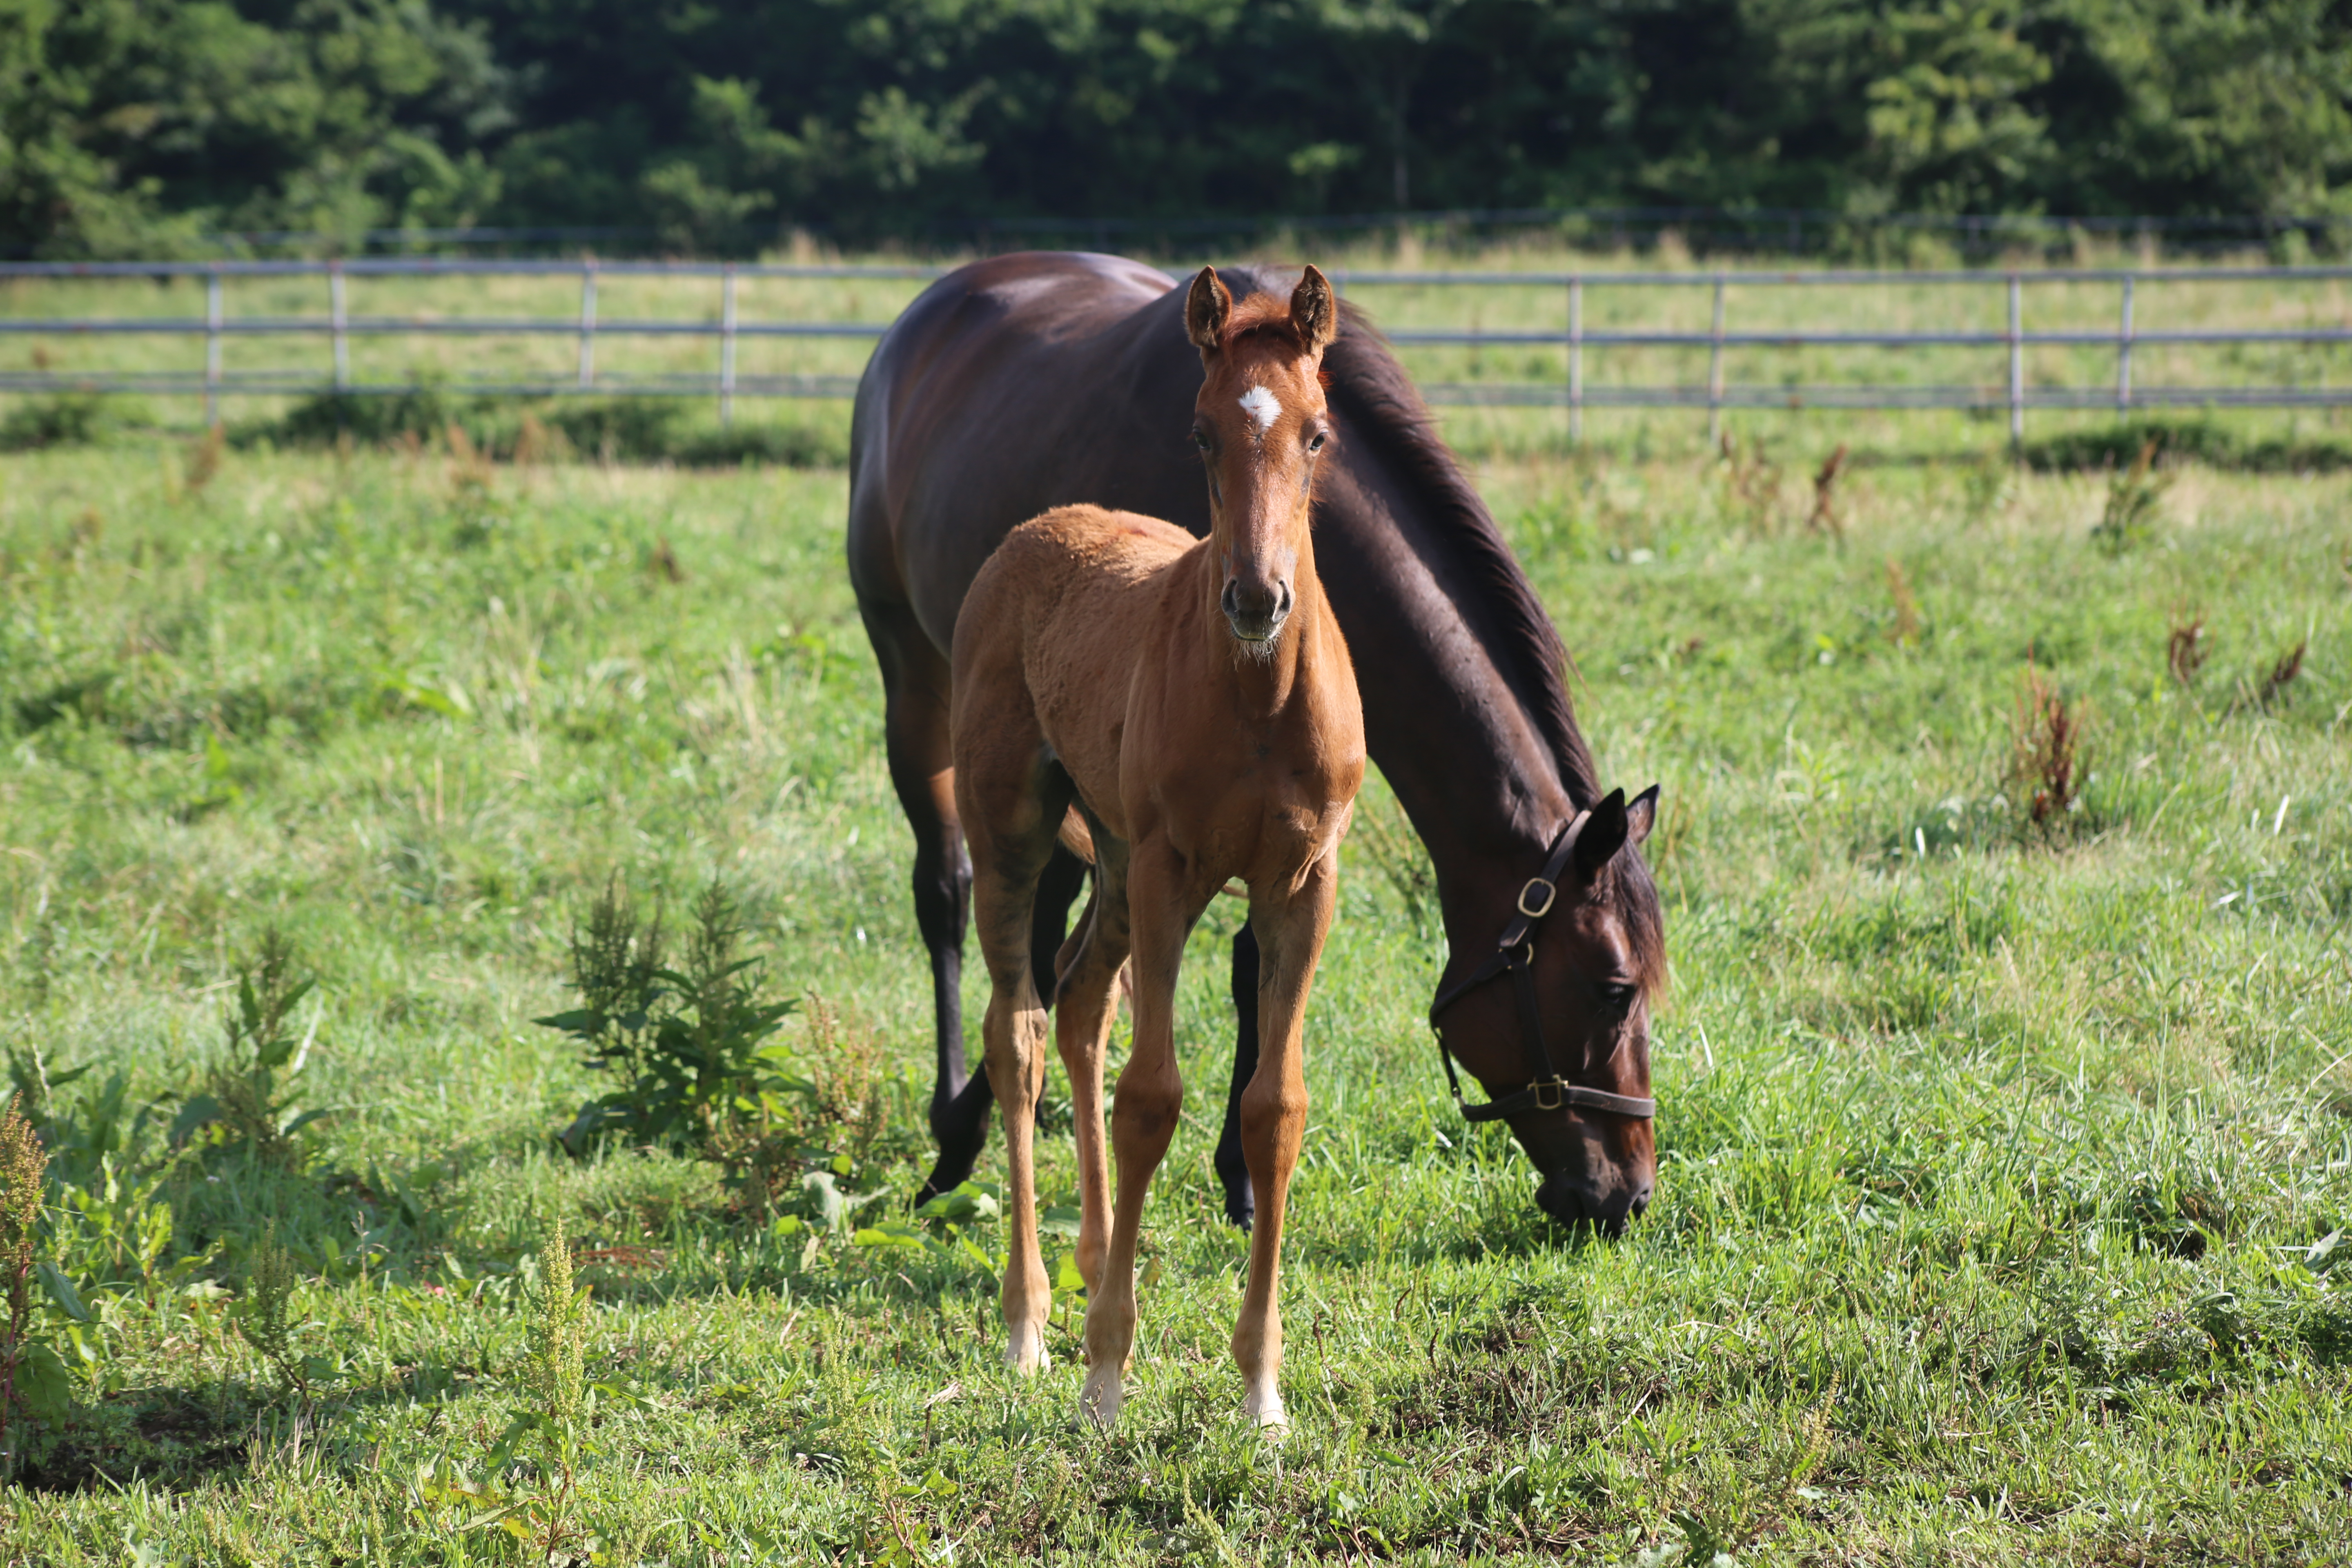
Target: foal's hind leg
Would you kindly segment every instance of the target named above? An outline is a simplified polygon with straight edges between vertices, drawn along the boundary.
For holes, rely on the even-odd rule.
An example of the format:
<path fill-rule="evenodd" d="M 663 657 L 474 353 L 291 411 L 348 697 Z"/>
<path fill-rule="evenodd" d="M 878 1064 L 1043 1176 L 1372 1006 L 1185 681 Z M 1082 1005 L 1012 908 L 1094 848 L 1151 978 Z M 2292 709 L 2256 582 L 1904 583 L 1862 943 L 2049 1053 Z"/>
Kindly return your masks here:
<path fill-rule="evenodd" d="M 1008 1363 L 1027 1373 L 1047 1364 L 1044 1335 L 1051 1295 L 1037 1237 L 1034 1149 L 1034 1111 L 1045 1077 L 1046 1017 L 1032 975 L 1030 944 L 1036 886 L 1070 795 L 1070 784 L 1058 766 L 1037 762 L 1044 750 L 1034 731 L 1009 713 L 976 721 L 998 743 L 963 754 L 956 786 L 973 855 L 976 927 L 992 987 L 983 1026 L 986 1064 L 1004 1126 L 1008 1166 L 1009 1236 L 1003 1293 Z"/>
<path fill-rule="evenodd" d="M 1061 972 L 1055 1010 L 1055 1045 L 1070 1083 L 1079 1170 L 1081 1225 L 1076 1245 L 1076 1266 L 1090 1292 L 1100 1289 L 1108 1237 L 1110 1198 L 1102 1110 L 1103 1067 L 1115 1011 L 1115 987 L 1129 947 L 1125 847 L 1097 833 L 1095 842 L 1098 858 L 1096 887 Z"/>

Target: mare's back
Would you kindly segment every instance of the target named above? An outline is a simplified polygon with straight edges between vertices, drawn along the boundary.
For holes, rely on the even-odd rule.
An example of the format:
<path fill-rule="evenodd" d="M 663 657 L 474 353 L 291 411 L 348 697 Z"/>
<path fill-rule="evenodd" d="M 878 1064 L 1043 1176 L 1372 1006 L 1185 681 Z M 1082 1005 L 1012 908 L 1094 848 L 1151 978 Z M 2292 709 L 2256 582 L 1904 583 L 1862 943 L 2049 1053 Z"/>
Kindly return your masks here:
<path fill-rule="evenodd" d="M 853 424 L 848 550 L 853 581 L 865 600 L 910 605 L 929 639 L 946 648 L 963 595 L 992 550 L 1013 526 L 1056 506 L 1080 501 L 1134 510 L 1205 533 L 1207 497 L 1188 435 L 1200 368 L 1181 326 L 1182 294 L 1163 273 L 1120 258 L 1029 252 L 980 262 L 942 278 L 914 302 L 883 339 L 861 384 Z"/>

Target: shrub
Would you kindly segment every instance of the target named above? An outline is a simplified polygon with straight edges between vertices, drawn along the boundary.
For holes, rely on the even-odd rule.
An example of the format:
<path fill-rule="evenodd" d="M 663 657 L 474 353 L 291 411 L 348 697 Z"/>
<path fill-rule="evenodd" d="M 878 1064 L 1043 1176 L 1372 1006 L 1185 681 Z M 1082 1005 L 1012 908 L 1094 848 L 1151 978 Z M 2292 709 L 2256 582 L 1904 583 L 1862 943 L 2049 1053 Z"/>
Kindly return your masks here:
<path fill-rule="evenodd" d="M 36 1305 L 33 1291 L 37 1272 L 52 1292 L 67 1289 L 36 1255 L 47 1183 L 47 1155 L 14 1098 L 0 1117 L 0 1290 L 5 1293 L 0 1303 L 0 1479 L 12 1477 L 23 1446 L 22 1417 L 52 1423 L 63 1415 L 69 1404 L 70 1386 L 65 1363 L 53 1349 L 31 1337 Z"/>
<path fill-rule="evenodd" d="M 106 397 L 97 393 L 65 393 L 19 403 L 0 423 L 0 450 L 20 451 L 62 446 L 79 446 L 98 443 L 113 433 L 121 421 Z"/>
<path fill-rule="evenodd" d="M 2163 495 L 2172 483 L 2172 473 L 2156 468 L 2160 439 L 2152 436 L 2142 447 L 2128 468 L 2112 477 L 2101 521 L 2092 529 L 2092 536 L 2111 556 L 2145 541 L 2152 531 Z"/>
<path fill-rule="evenodd" d="M 297 957 L 293 943 L 273 926 L 265 931 L 252 958 L 238 966 L 236 1002 L 224 1017 L 225 1052 L 205 1076 L 201 1090 L 187 1100 L 173 1126 L 173 1142 L 181 1144 L 202 1129 L 223 1147 L 241 1149 L 256 1161 L 290 1172 L 300 1167 L 302 1153 L 294 1135 L 331 1112 L 327 1110 L 301 1110 L 280 1089 L 280 1074 L 289 1081 L 301 1073 L 311 1038 L 307 1035 L 298 1041 L 289 1029 L 295 1005 L 314 989 L 314 979 L 296 979 Z"/>
<path fill-rule="evenodd" d="M 576 1155 L 605 1138 L 672 1147 L 720 1165 L 732 1185 L 763 1213 L 787 1167 L 799 1124 L 793 1100 L 814 1103 L 815 1086 L 793 1071 L 793 1057 L 772 1038 L 798 1004 L 761 1000 L 761 960 L 739 955 L 741 934 L 734 896 L 715 879 L 697 900 L 681 968 L 667 965 L 660 913 L 643 918 L 614 879 L 593 902 L 570 940 L 571 981 L 583 1006 L 536 1021 L 574 1037 L 588 1048 L 587 1065 L 620 1079 L 614 1090 L 585 1102 L 560 1139 Z"/>

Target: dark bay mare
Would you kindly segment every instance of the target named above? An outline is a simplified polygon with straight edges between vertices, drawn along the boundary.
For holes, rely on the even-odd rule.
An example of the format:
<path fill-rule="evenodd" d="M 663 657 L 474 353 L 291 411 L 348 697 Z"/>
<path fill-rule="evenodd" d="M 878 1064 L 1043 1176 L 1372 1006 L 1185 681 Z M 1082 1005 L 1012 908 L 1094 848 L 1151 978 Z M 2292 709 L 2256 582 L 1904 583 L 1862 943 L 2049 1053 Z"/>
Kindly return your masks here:
<path fill-rule="evenodd" d="M 1655 1175 L 1647 1006 L 1665 971 L 1659 900 L 1637 848 L 1654 824 L 1657 791 L 1602 794 L 1564 688 L 1565 649 L 1499 532 L 1391 353 L 1359 313 L 1343 306 L 1339 337 L 1323 354 L 1332 438 L 1316 480 L 1313 529 L 1320 580 L 1355 660 L 1369 750 L 1431 855 L 1451 954 L 1431 1012 L 1449 1078 L 1455 1059 L 1495 1098 L 1466 1115 L 1507 1121 L 1541 1174 L 1536 1201 L 1553 1216 L 1615 1231 L 1647 1205 Z M 1206 537 L 1211 517 L 1201 457 L 1186 438 L 1202 373 L 1174 279 L 1136 261 L 1087 253 L 1019 253 L 969 265 L 930 285 L 891 326 L 863 374 L 854 414 L 847 550 L 850 575 L 885 683 L 888 767 L 916 838 L 913 898 L 933 971 L 938 1078 L 929 1116 L 940 1150 L 927 1194 L 967 1179 L 984 1146 L 992 1102 L 986 1074 L 967 1072 L 959 994 L 971 875 L 957 816 L 950 735 L 950 649 L 958 611 L 978 569 L 1012 528 L 1050 509 L 1081 502 L 1163 518 Z M 1240 1026 L 1217 1166 L 1232 1219 L 1247 1225 L 1255 1207 L 1240 1142 L 1239 1096 L 1256 1068 L 1259 949 L 1247 923 L 1234 939 L 1232 982 Z M 1038 888 L 1034 952 L 1040 996 L 1055 995 L 1054 957 L 1087 868 L 1065 848 Z M 1221 276 L 1236 298 L 1289 294 L 1296 278 L 1227 268 Z"/>

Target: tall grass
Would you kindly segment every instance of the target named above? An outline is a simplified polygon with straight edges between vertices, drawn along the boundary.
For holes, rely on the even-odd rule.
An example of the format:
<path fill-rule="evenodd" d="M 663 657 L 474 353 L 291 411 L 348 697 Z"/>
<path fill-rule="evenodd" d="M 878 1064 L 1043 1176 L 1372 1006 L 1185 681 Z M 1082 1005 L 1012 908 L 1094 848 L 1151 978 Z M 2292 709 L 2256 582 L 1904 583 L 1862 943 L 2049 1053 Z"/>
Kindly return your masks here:
<path fill-rule="evenodd" d="M 1131 1424 L 1109 1445 L 1074 1428 L 1076 1315 L 1057 1311 L 1055 1372 L 1022 1384 L 998 1368 L 992 1194 L 916 1219 L 930 1009 L 869 660 L 839 566 L 839 472 L 520 465 L 446 451 L 226 452 L 194 490 L 177 445 L 0 459 L 0 1044 L 57 1087 L 47 1241 L 93 1320 L 58 1329 L 75 1397 L 0 1504 L 17 1560 L 524 1562 L 545 1542 L 611 1562 L 1485 1560 L 2330 1562 L 2352 1535 L 2352 480 L 2178 469 L 2127 550 L 2097 543 L 2107 479 L 1854 460 L 1833 481 L 1838 531 L 1808 527 L 1830 431 L 1753 464 L 1717 454 L 1489 457 L 1478 477 L 1577 657 L 1576 698 L 1609 781 L 1665 785 L 1652 855 L 1665 897 L 1675 984 L 1657 1026 L 1661 1195 L 1622 1244 L 1549 1229 L 1514 1147 L 1454 1116 L 1420 1020 L 1439 963 L 1423 868 L 1374 782 L 1308 1029 L 1312 1114 L 1292 1204 L 1290 1443 L 1271 1452 L 1246 1428 L 1223 1343 L 1244 1260 L 1210 1166 L 1230 1033 L 1217 909 L 1188 954 L 1179 1050 L 1194 1095 L 1153 1197 Z M 773 1212 L 746 1209 L 706 1162 L 611 1143 L 574 1159 L 555 1135 L 605 1085 L 540 1017 L 564 1008 L 571 921 L 613 871 L 643 899 L 730 885 L 773 1003 L 813 992 L 784 1037 L 845 1107 Z M 215 1062 L 238 960 L 275 926 L 317 973 L 303 1103 L 335 1107 L 289 1163 L 165 1136 Z M 498 1440 L 542 1381 L 554 1220 L 587 1296 L 577 1339 L 593 1433 L 552 1459 Z M 2040 827 L 2011 767 L 2032 679 L 2082 716 L 2066 831 Z M 1076 1191 L 1066 1134 L 1045 1140 L 1049 1230 Z M 2181 617 L 2196 617 L 2197 679 L 2178 675 Z"/>

